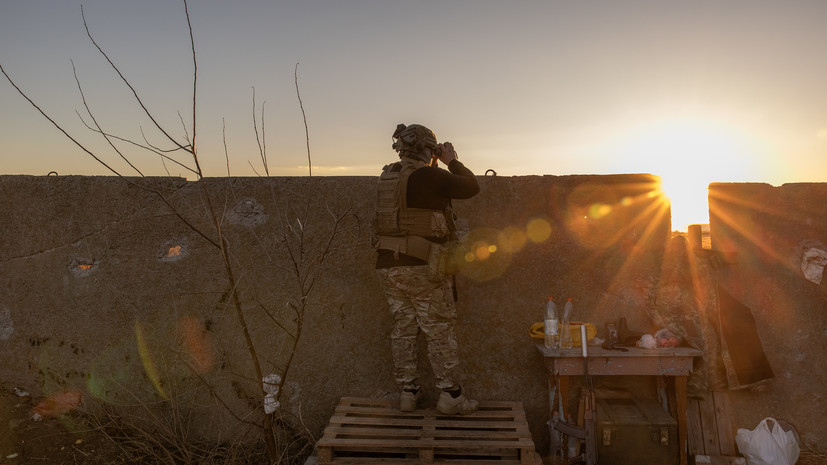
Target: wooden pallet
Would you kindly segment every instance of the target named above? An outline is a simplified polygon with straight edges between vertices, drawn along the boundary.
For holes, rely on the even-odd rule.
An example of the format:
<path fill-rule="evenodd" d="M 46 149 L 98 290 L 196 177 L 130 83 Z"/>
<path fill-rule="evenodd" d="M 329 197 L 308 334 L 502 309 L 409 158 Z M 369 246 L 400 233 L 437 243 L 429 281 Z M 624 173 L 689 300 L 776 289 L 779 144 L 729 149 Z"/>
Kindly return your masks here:
<path fill-rule="evenodd" d="M 736 443 L 734 438 L 735 430 L 733 426 L 729 394 L 725 391 L 708 391 L 703 399 L 691 399 L 688 404 L 687 414 L 688 424 L 688 440 L 689 456 L 695 456 L 695 464 L 730 465 L 746 465 L 744 457 L 739 457 Z"/>
<path fill-rule="evenodd" d="M 316 447 L 320 464 L 426 465 L 431 464 L 462 465 L 503 465 L 508 464 L 533 465 L 535 452 L 522 404 L 518 402 L 481 401 L 479 411 L 467 415 L 444 415 L 433 409 L 422 409 L 407 414 L 398 410 L 398 400 L 382 399 L 342 398 Z"/>

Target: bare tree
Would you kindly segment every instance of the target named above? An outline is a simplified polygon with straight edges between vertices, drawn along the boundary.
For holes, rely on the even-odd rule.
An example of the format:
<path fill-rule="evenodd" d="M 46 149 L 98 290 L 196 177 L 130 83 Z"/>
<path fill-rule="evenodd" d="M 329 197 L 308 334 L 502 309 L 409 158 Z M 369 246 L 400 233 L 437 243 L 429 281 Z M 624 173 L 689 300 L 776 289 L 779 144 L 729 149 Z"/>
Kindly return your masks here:
<path fill-rule="evenodd" d="M 125 181 L 156 196 L 170 212 L 217 251 L 229 296 L 228 301 L 238 323 L 255 377 L 256 386 L 259 409 L 271 388 L 265 378 L 268 373 L 278 370 L 277 395 L 279 400 L 296 354 L 311 296 L 316 286 L 324 262 L 328 258 L 349 212 L 333 212 L 307 194 L 307 202 L 300 213 L 279 211 L 281 229 L 278 233 L 286 258 L 287 266 L 275 265 L 293 278 L 296 295 L 288 299 L 288 315 L 257 300 L 254 304 L 290 342 L 290 350 L 284 361 L 268 361 L 263 357 L 248 325 L 248 313 L 252 309 L 241 298 L 247 283 L 241 278 L 242 266 L 233 254 L 224 226 L 225 200 L 217 199 L 206 183 L 197 150 L 198 67 L 194 37 L 187 1 L 182 0 L 190 39 L 192 63 L 192 100 L 189 121 L 179 114 L 183 135 L 175 136 L 173 131 L 161 124 L 128 79 L 94 38 L 84 15 L 83 22 L 88 38 L 133 95 L 136 103 L 152 123 L 154 133 L 163 143 L 152 143 L 146 134 L 141 142 L 118 136 L 105 130 L 88 103 L 84 89 L 75 71 L 74 76 L 85 110 L 85 117 L 79 115 L 88 129 L 102 137 L 110 147 L 143 182 L 139 182 L 110 165 L 97 153 L 83 144 L 45 111 L 15 82 L 0 64 L 0 70 L 12 86 L 46 119 L 83 151 L 111 172 Z M 175 198 L 179 191 L 163 187 L 145 175 L 121 148 L 123 144 L 141 149 L 158 157 L 165 169 L 170 163 L 193 174 L 203 203 L 197 211 L 177 208 Z M 275 463 L 285 459 L 286 454 L 295 454 L 295 447 L 282 439 L 294 426 L 279 416 L 264 414 L 259 422 L 250 422 L 262 431 L 269 462 Z M 256 97 L 253 89 L 253 124 L 259 148 L 261 165 L 266 177 L 270 177 L 265 138 L 265 110 L 262 102 L 260 120 L 256 119 Z M 321 234 L 310 234 L 307 222 L 311 208 L 321 208 L 327 211 L 328 224 Z M 309 175 L 312 175 L 309 132 L 298 84 L 298 62 L 295 72 L 296 90 L 305 126 Z M 192 457 L 178 447 L 166 452 L 170 462 L 181 461 L 188 462 Z M 222 401 L 227 410 L 240 419 L 249 417 L 247 413 L 239 414 Z M 225 136 L 224 145 L 229 179 L 229 157 Z M 274 263 L 272 252 L 264 250 L 264 254 Z M 168 434 L 174 438 L 178 433 L 173 427 Z M 274 204 L 278 195 L 273 187 L 272 192 Z M 205 218 L 210 227 L 199 226 Z M 202 382 L 209 385 L 208 381 L 200 377 Z"/>

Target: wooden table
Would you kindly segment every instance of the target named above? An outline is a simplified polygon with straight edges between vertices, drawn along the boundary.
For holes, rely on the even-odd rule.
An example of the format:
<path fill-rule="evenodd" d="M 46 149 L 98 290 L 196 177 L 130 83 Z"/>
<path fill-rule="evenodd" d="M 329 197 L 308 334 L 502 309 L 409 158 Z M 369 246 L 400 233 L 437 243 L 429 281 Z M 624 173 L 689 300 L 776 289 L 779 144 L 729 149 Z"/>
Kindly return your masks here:
<path fill-rule="evenodd" d="M 665 376 L 674 378 L 674 393 L 677 415 L 680 457 L 680 465 L 687 465 L 687 377 L 692 371 L 694 357 L 702 356 L 702 351 L 687 347 L 654 349 L 628 348 L 628 351 L 606 350 L 599 346 L 589 346 L 587 361 L 589 375 L 600 376 Z M 555 386 L 559 378 L 560 393 L 563 403 L 567 405 L 570 376 L 584 376 L 584 364 L 581 348 L 565 349 L 548 349 L 542 344 L 537 344 L 536 348 L 543 355 L 551 386 Z"/>

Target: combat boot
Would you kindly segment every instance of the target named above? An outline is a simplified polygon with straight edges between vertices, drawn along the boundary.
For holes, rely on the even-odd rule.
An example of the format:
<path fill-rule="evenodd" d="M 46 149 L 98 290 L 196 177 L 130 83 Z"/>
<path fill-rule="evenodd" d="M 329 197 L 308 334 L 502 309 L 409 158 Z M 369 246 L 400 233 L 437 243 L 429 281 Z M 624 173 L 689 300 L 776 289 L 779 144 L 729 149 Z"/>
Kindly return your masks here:
<path fill-rule="evenodd" d="M 403 390 L 400 397 L 400 410 L 404 412 L 412 412 L 417 410 L 417 404 L 419 400 L 422 396 L 422 389 L 418 389 L 414 391 Z"/>
<path fill-rule="evenodd" d="M 478 410 L 478 401 L 470 399 L 461 393 L 456 397 L 452 396 L 450 392 L 444 390 L 439 397 L 437 405 L 437 410 L 446 415 L 463 414 L 468 414 Z"/>

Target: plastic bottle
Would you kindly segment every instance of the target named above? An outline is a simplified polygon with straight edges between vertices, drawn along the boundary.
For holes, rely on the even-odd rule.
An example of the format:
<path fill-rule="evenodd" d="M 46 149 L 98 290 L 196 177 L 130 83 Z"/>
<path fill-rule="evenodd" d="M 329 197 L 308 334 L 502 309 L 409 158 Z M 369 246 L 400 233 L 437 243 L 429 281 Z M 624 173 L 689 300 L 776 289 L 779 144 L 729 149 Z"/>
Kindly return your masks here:
<path fill-rule="evenodd" d="M 551 296 L 549 296 L 546 306 L 544 318 L 544 334 L 545 332 L 544 344 L 546 348 L 551 348 L 555 349 L 559 348 L 559 330 L 558 326 L 559 322 L 557 308 Z"/>
<path fill-rule="evenodd" d="M 573 308 L 572 300 L 570 297 L 565 304 L 561 321 L 560 338 L 560 349 L 570 349 L 573 347 L 573 343 L 570 326 L 570 321 Z"/>

